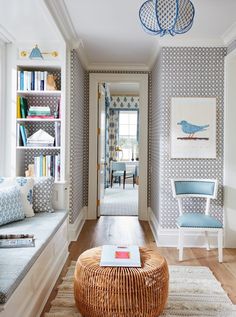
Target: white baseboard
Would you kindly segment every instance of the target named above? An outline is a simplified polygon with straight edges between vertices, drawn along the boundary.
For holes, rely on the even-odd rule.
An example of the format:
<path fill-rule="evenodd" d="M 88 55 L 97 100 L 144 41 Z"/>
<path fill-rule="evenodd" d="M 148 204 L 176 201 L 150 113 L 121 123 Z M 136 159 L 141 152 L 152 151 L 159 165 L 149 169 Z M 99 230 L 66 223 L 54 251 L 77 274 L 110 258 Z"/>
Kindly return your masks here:
<path fill-rule="evenodd" d="M 150 207 L 148 208 L 149 224 L 151 229 L 158 247 L 177 247 L 178 239 L 178 229 L 170 229 L 162 228 L 158 222 L 155 215 Z M 206 246 L 205 236 L 203 232 L 192 232 L 190 233 L 185 233 L 184 246 L 189 247 L 196 247 L 205 248 Z M 210 247 L 215 248 L 217 247 L 217 234 L 210 231 L 209 236 Z"/>
<path fill-rule="evenodd" d="M 84 206 L 81 210 L 76 220 L 73 224 L 69 224 L 69 228 L 68 233 L 69 237 L 69 241 L 77 241 L 79 235 L 82 229 L 84 224 L 87 217 L 87 206 Z"/>

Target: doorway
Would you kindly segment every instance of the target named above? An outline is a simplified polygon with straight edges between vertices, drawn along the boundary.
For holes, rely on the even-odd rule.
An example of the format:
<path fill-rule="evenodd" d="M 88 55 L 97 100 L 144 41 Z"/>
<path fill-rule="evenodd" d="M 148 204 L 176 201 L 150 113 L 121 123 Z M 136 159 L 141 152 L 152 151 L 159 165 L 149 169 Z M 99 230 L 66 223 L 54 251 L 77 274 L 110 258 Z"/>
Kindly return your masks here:
<path fill-rule="evenodd" d="M 139 117 L 139 172 L 138 199 L 138 215 L 140 220 L 147 220 L 147 162 L 148 158 L 147 151 L 148 147 L 147 142 L 148 103 L 148 74 L 127 74 L 99 73 L 90 73 L 89 83 L 90 87 L 89 106 L 89 184 L 88 218 L 89 219 L 95 219 L 99 216 L 98 212 L 99 208 L 97 208 L 98 180 L 97 164 L 98 150 L 97 134 L 98 132 L 97 126 L 98 122 L 98 85 L 104 83 L 135 83 L 139 84 L 139 98 L 140 102 Z"/>
<path fill-rule="evenodd" d="M 98 128 L 99 130 L 98 139 L 98 216 L 138 216 L 139 157 L 139 83 L 116 83 L 107 83 L 99 84 L 98 117 Z"/>

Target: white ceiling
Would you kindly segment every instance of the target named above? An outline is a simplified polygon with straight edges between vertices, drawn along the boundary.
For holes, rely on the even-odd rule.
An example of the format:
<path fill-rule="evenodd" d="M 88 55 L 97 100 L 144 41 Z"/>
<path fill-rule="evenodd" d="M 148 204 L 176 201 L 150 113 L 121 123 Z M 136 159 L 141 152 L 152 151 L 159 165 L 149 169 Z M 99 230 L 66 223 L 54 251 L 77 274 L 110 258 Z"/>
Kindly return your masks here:
<path fill-rule="evenodd" d="M 16 41 L 20 42 L 31 41 L 39 43 L 40 41 L 44 41 L 59 40 L 59 34 L 53 26 L 52 21 L 48 18 L 40 0 L 35 1 L 29 0 L 0 0 L 0 39 L 3 32 L 8 37 L 10 41 Z"/>
<path fill-rule="evenodd" d="M 184 35 L 168 36 L 161 38 L 157 36 L 152 36 L 144 32 L 138 19 L 138 11 L 144 0 L 36 0 L 0 0 L 0 33 L 11 34 L 10 38 L 19 41 L 50 41 L 59 39 L 59 29 L 66 40 L 70 39 L 70 34 L 74 46 L 79 43 L 83 44 L 79 49 L 81 56 L 88 68 L 103 68 L 113 66 L 118 68 L 143 69 L 150 67 L 156 57 L 159 47 L 163 45 L 205 45 L 224 45 L 223 36 L 234 24 L 236 32 L 236 0 L 192 0 L 195 7 L 195 19 L 192 29 Z"/>

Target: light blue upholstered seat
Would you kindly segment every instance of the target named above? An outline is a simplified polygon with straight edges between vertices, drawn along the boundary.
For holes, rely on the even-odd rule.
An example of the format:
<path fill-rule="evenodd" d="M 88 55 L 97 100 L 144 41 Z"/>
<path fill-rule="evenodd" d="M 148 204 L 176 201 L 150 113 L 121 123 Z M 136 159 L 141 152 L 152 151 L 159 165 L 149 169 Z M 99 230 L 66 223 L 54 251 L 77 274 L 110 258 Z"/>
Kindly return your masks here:
<path fill-rule="evenodd" d="M 25 248 L 12 248 L 0 249 L 0 304 L 4 304 L 8 299 L 23 279 L 39 256 L 43 251 L 48 243 L 53 237 L 55 233 L 60 227 L 67 217 L 67 213 L 64 211 L 59 211 L 52 213 L 44 212 L 35 214 L 35 216 L 31 218 L 26 218 L 23 220 L 11 223 L 0 227 L 1 234 L 20 234 L 24 233 L 29 234 L 34 234 L 35 238 L 35 247 Z"/>
<path fill-rule="evenodd" d="M 186 227 L 205 228 L 222 228 L 223 226 L 221 222 L 217 219 L 211 216 L 203 214 L 197 213 L 193 213 L 189 212 L 191 213 L 186 213 L 180 216 L 177 220 L 177 224 L 181 227 Z"/>
<path fill-rule="evenodd" d="M 133 185 L 134 187 L 135 177 L 135 173 L 133 172 L 127 172 L 126 169 L 126 163 L 124 162 L 116 162 L 112 161 L 111 164 L 111 189 L 113 185 L 113 178 L 115 177 L 119 177 L 119 183 L 120 185 L 120 180 L 122 176 L 123 178 L 123 188 L 125 188 L 125 180 L 132 177 L 133 179 Z"/>
<path fill-rule="evenodd" d="M 218 184 L 217 180 L 211 179 L 172 179 L 171 182 L 172 187 L 173 197 L 177 199 L 179 211 L 180 215 L 177 220 L 177 225 L 179 229 L 179 260 L 181 261 L 183 258 L 183 236 L 185 231 L 191 231 L 197 232 L 204 231 L 207 242 L 207 250 L 210 249 L 208 237 L 208 231 L 218 233 L 218 250 L 219 262 L 223 262 L 223 224 L 216 218 L 210 215 L 210 200 L 216 198 Z M 183 207 L 183 200 L 188 198 L 204 198 L 206 201 L 206 206 L 204 212 L 205 213 L 197 212 L 194 210 L 185 210 Z"/>

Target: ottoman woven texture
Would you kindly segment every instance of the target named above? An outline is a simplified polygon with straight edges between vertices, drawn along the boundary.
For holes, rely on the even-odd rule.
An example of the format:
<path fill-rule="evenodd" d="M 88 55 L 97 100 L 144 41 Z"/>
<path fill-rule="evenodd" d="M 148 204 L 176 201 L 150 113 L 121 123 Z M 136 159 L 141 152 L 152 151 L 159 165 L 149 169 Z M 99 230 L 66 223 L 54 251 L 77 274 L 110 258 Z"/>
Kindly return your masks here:
<path fill-rule="evenodd" d="M 156 251 L 145 248 L 140 248 L 142 268 L 114 267 L 100 267 L 101 247 L 88 250 L 81 254 L 77 261 L 75 270 L 74 291 L 76 305 L 83 317 L 156 317 L 161 314 L 167 301 L 169 281 L 169 276 L 168 267 L 165 259 Z"/>

